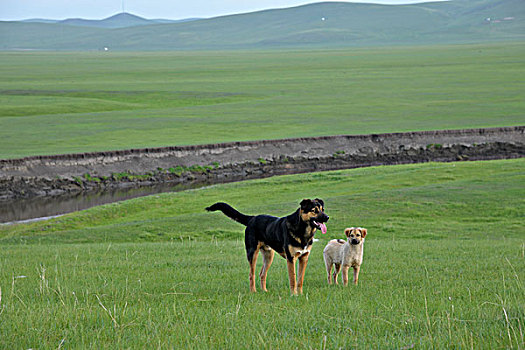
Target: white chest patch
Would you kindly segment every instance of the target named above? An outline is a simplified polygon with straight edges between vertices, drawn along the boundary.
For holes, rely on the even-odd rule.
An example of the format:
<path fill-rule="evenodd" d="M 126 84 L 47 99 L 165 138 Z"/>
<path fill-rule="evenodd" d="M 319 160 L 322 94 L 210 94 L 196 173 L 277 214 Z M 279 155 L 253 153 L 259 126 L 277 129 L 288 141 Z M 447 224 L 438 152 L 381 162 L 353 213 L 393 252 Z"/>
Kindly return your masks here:
<path fill-rule="evenodd" d="M 310 250 L 308 246 L 306 246 L 302 249 L 300 249 L 296 248 L 295 251 L 294 255 L 298 257 L 299 257 L 305 254 L 310 253 L 311 249 Z"/>

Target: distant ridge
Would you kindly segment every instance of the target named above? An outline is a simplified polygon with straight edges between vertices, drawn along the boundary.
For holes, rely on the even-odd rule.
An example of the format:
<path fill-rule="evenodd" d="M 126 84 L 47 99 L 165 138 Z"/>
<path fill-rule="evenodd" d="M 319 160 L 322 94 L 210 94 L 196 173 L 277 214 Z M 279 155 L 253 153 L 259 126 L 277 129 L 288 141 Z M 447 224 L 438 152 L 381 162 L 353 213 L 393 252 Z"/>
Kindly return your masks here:
<path fill-rule="evenodd" d="M 59 20 L 47 19 L 37 18 L 34 18 L 30 19 L 25 19 L 20 21 L 20 22 L 35 23 L 55 23 L 59 22 Z"/>
<path fill-rule="evenodd" d="M 445 2 L 424 3 L 408 5 L 386 5 L 339 2 L 323 2 L 283 9 L 268 10 L 250 13 L 195 20 L 172 22 L 168 20 L 149 20 L 127 13 L 122 13 L 99 21 L 74 19 L 51 23 L 0 22 L 0 49 L 100 50 L 105 47 L 111 50 L 166 50 L 280 48 L 285 47 L 333 47 L 395 45 L 416 45 L 442 43 L 468 43 L 490 41 L 525 41 L 525 11 L 524 0 L 453 0 Z"/>
<path fill-rule="evenodd" d="M 100 20 L 72 19 L 68 19 L 60 21 L 57 23 L 69 25 L 82 26 L 104 28 L 123 28 L 144 25 L 148 25 L 154 23 L 151 21 L 143 18 L 132 14 L 126 13 L 120 13 L 113 16 Z"/>
<path fill-rule="evenodd" d="M 146 25 L 158 24 L 175 23 L 187 22 L 201 19 L 199 18 L 189 18 L 177 20 L 163 19 L 148 19 L 129 13 L 123 12 L 101 20 L 91 20 L 79 18 L 71 18 L 63 20 L 41 19 L 39 18 L 23 20 L 19 22 L 34 23 L 57 23 L 66 25 L 87 27 L 104 28 L 123 28 Z"/>

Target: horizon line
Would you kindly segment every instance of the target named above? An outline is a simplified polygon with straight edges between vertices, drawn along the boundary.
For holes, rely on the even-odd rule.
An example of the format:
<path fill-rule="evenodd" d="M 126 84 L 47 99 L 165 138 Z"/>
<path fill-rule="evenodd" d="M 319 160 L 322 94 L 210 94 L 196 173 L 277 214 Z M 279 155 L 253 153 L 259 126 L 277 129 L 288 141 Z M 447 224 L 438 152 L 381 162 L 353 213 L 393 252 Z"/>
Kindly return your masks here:
<path fill-rule="evenodd" d="M 366 0 L 348 1 L 329 0 L 325 1 L 315 1 L 306 3 L 301 5 L 297 5 L 286 7 L 272 7 L 258 10 L 243 12 L 221 14 L 210 16 L 193 16 L 176 18 L 162 17 L 149 17 L 130 12 L 124 11 L 123 6 L 120 12 L 115 13 L 106 17 L 100 18 L 70 17 L 59 18 L 35 17 L 12 19 L 0 19 L 3 22 L 16 22 L 36 20 L 54 21 L 58 22 L 67 20 L 78 19 L 90 21 L 100 21 L 122 14 L 128 14 L 148 20 L 163 20 L 178 21 L 190 19 L 209 19 L 228 16 L 240 15 L 273 10 L 281 10 L 323 3 L 345 3 L 358 4 L 373 5 L 396 6 L 413 5 L 437 2 L 449 2 L 453 0 L 404 0 L 404 3 L 394 4 L 384 3 L 383 0 Z"/>

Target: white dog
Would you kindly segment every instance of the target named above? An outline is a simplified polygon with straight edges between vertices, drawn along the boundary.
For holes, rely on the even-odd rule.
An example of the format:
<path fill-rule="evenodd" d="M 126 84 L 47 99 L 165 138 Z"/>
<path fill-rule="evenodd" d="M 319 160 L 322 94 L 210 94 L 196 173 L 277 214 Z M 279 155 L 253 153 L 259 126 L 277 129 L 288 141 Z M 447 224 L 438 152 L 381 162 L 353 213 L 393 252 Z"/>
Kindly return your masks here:
<path fill-rule="evenodd" d="M 323 254 L 328 276 L 328 283 L 332 284 L 334 281 L 337 285 L 337 277 L 342 267 L 343 284 L 347 287 L 348 281 L 348 271 L 351 266 L 354 270 L 354 284 L 357 285 L 358 281 L 359 273 L 363 258 L 363 250 L 365 238 L 368 229 L 357 227 L 345 228 L 345 235 L 347 236 L 347 240 L 336 239 L 329 241 L 324 249 Z M 333 264 L 335 268 L 333 275 L 333 282 L 331 273 Z"/>

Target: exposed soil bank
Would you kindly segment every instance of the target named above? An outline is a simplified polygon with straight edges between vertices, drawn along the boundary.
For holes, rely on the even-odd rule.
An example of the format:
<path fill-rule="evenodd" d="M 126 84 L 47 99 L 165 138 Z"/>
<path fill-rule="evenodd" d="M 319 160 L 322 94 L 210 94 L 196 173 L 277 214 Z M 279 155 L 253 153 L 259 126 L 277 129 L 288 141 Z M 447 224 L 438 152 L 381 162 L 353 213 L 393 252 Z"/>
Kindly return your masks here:
<path fill-rule="evenodd" d="M 52 196 L 127 187 L 147 186 L 162 183 L 217 183 L 279 175 L 370 166 L 438 161 L 454 161 L 517 158 L 525 156 L 525 126 L 513 127 L 362 135 L 348 135 L 308 138 L 289 139 L 159 148 L 49 156 L 38 156 L 19 159 L 0 160 L 0 201 L 41 196 Z"/>

